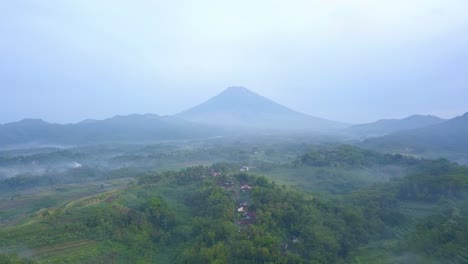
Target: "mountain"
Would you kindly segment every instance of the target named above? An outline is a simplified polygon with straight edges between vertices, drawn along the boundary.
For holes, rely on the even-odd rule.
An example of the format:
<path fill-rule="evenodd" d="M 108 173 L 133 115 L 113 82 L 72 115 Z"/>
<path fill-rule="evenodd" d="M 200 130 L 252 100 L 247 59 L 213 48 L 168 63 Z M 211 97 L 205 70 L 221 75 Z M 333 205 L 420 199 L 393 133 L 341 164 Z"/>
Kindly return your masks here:
<path fill-rule="evenodd" d="M 25 146 L 50 145 L 74 145 L 117 142 L 122 143 L 132 143 L 166 140 L 191 139 L 216 135 L 211 128 L 193 123 L 173 117 L 150 114 L 140 115 L 134 114 L 125 116 L 117 116 L 103 120 L 86 120 L 82 122 L 74 124 L 53 124 L 37 119 L 27 119 L 17 122 L 0 125 L 0 146 L 4 147 Z"/>
<path fill-rule="evenodd" d="M 344 128 L 345 124 L 307 115 L 290 109 L 253 92 L 243 87 L 229 87 L 218 95 L 199 105 L 175 115 L 177 117 L 189 121 L 207 124 L 234 129 L 256 129 L 286 131 L 327 131 Z"/>
<path fill-rule="evenodd" d="M 78 123 L 70 124 L 53 124 L 37 119 L 26 119 L 16 122 L 0 125 L 0 147 L 6 148 L 40 146 L 49 145 L 75 145 L 113 143 L 142 143 L 167 140 L 175 140 L 194 139 L 225 135 L 229 133 L 226 128 L 246 129 L 254 128 L 267 130 L 300 131 L 324 131 L 344 128 L 344 124 L 299 113 L 241 87 L 230 87 L 220 94 L 198 106 L 173 116 L 160 116 L 153 114 L 117 116 L 103 120 L 88 119 Z"/>
<path fill-rule="evenodd" d="M 442 123 L 447 120 L 439 118 L 435 116 L 427 115 L 414 115 L 401 119 L 385 119 L 377 121 L 372 123 L 362 124 L 356 125 L 345 129 L 344 132 L 349 135 L 361 138 L 378 137 L 402 131 L 420 128 L 433 125 Z"/>
<path fill-rule="evenodd" d="M 381 137 L 364 140 L 361 144 L 362 146 L 380 150 L 421 155 L 431 157 L 439 156 L 454 157 L 453 159 L 464 163 L 468 163 L 468 112 L 463 115 L 456 117 L 447 121 L 438 124 L 410 130 L 402 131 Z"/>
<path fill-rule="evenodd" d="M 16 145 L 21 144 L 33 143 L 37 142 L 37 140 L 45 142 L 51 142 L 60 137 L 62 128 L 62 125 L 48 123 L 42 120 L 38 119 L 25 119 L 18 122 L 14 122 L 5 124 L 0 126 L 0 146 Z"/>

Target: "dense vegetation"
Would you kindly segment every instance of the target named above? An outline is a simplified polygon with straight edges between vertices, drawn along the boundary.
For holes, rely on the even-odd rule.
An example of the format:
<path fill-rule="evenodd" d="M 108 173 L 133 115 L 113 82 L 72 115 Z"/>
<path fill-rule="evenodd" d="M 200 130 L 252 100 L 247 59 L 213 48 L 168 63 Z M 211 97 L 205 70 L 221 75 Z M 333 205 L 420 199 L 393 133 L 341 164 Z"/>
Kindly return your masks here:
<path fill-rule="evenodd" d="M 22 258 L 15 254 L 0 254 L 0 263 L 7 264 L 33 264 L 35 263 L 31 260 L 27 260 L 29 259 Z"/>
<path fill-rule="evenodd" d="M 342 145 L 335 147 L 336 146 L 320 149 L 306 154 L 301 157 L 300 162 L 309 166 L 322 167 L 342 167 L 346 168 L 365 167 L 379 166 L 392 164 L 397 165 L 401 164 L 404 165 L 418 163 L 415 159 L 408 158 L 398 154 L 393 155 L 389 154 L 383 154 L 370 150 L 359 149 L 348 145 Z"/>
<path fill-rule="evenodd" d="M 113 258 L 123 260 L 138 256 L 143 260 L 147 261 L 157 257 L 149 252 L 156 252 L 164 246 L 174 246 L 180 243 L 187 244 L 173 260 L 182 263 L 209 263 L 217 261 L 221 263 L 302 263 L 343 262 L 348 256 L 348 252 L 359 243 L 365 242 L 367 238 L 352 228 L 344 228 L 347 224 L 359 230 L 364 230 L 364 222 L 357 222 L 350 216 L 350 212 L 321 201 L 317 198 L 278 186 L 263 177 L 257 177 L 244 174 L 222 174 L 225 176 L 213 177 L 214 168 L 223 166 L 218 165 L 213 167 L 195 167 L 177 172 L 169 172 L 142 177 L 137 185 L 129 187 L 117 194 L 100 194 L 65 206 L 55 210 L 43 210 L 28 227 L 36 231 L 33 236 L 24 241 L 22 236 L 23 228 L 11 230 L 5 234 L 4 243 L 26 243 L 28 247 L 33 247 L 37 243 L 44 245 L 52 245 L 72 239 L 89 243 L 96 243 L 109 250 L 103 257 L 98 254 L 92 257 Z M 162 196 L 155 195 L 161 188 L 173 188 L 173 192 L 177 192 L 176 204 L 171 208 Z M 236 205 L 249 200 L 248 210 L 253 215 L 247 216 L 238 213 Z M 241 191 L 241 185 L 250 184 L 253 189 Z M 182 210 L 177 213 L 178 206 L 182 206 Z M 348 219 L 352 219 L 353 223 L 348 223 Z"/>
<path fill-rule="evenodd" d="M 466 263 L 468 260 L 468 254 L 466 245 L 468 245 L 468 216 L 467 205 L 466 203 L 458 207 L 452 206 L 454 207 L 445 208 L 441 211 L 421 221 L 410 234 L 408 238 L 408 244 L 409 248 L 416 252 L 419 252 L 440 260 L 448 259 L 460 263 Z"/>
<path fill-rule="evenodd" d="M 467 262 L 468 222 L 467 216 L 468 168 L 443 160 L 420 160 L 399 155 L 382 154 L 347 146 L 318 146 L 295 159 L 286 158 L 285 164 L 274 164 L 264 160 L 250 159 L 249 163 L 259 166 L 247 172 L 240 172 L 241 164 L 219 163 L 209 166 L 195 166 L 180 170 L 154 171 L 128 169 L 108 170 L 83 167 L 63 172 L 70 179 L 76 180 L 51 182 L 52 190 L 46 188 L 43 181 L 51 175 L 37 177 L 37 182 L 15 177 L 0 182 L 6 192 L 0 202 L 1 216 L 10 221 L 1 224 L 0 241 L 0 259 L 6 263 L 29 263 L 24 257 L 42 263 L 335 263 L 461 263 Z M 295 180 L 294 170 L 306 175 L 302 180 L 319 184 L 313 188 L 304 185 L 300 188 L 284 185 L 285 179 Z M 398 168 L 398 174 L 389 173 L 385 178 L 372 173 L 389 168 Z M 362 171 L 368 174 L 349 189 L 348 182 Z M 246 152 L 252 158 L 265 151 L 260 147 Z M 33 201 L 26 194 L 31 188 L 37 189 L 31 195 L 42 200 Z M 279 149 L 271 147 L 273 154 Z M 283 176 L 278 178 L 278 172 L 283 172 Z"/>

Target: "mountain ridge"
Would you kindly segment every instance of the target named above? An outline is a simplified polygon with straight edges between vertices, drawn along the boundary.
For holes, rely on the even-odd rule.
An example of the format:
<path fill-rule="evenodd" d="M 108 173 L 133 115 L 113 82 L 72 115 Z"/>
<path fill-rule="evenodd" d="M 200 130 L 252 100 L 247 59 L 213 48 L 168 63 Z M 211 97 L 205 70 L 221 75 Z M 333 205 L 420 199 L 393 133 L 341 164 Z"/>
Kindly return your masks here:
<path fill-rule="evenodd" d="M 352 136 L 361 138 L 378 137 L 383 136 L 401 131 L 409 130 L 424 127 L 441 123 L 448 120 L 431 115 L 423 115 L 415 114 L 404 118 L 398 119 L 384 119 L 378 120 L 374 122 L 355 125 L 345 129 L 344 132 Z"/>
<path fill-rule="evenodd" d="M 169 140 L 180 140 L 206 138 L 216 136 L 238 135 L 248 133 L 279 132 L 324 133 L 336 135 L 340 132 L 364 128 L 364 133 L 370 133 L 379 134 L 372 140 L 367 140 L 368 135 L 362 138 L 366 139 L 360 144 L 378 148 L 395 144 L 396 146 L 415 145 L 421 141 L 430 146 L 437 145 L 440 149 L 445 145 L 453 149 L 460 150 L 459 143 L 468 149 L 468 140 L 464 133 L 468 134 L 468 113 L 458 117 L 448 120 L 428 115 L 414 115 L 401 119 L 386 119 L 368 124 L 363 124 L 349 127 L 345 124 L 301 113 L 277 103 L 244 87 L 234 86 L 226 89 L 220 93 L 204 102 L 189 109 L 172 116 L 147 113 L 143 114 L 117 115 L 103 120 L 87 119 L 77 123 L 64 124 L 50 123 L 40 119 L 28 118 L 15 122 L 0 124 L 0 147 L 33 144 L 54 144 L 73 145 L 121 142 L 130 143 Z M 368 132 L 369 128 L 378 124 L 381 130 Z"/>
<path fill-rule="evenodd" d="M 437 155 L 440 156 L 442 153 L 446 156 L 463 163 L 468 164 L 468 112 L 464 114 L 448 120 L 444 122 L 420 128 L 402 131 L 380 137 L 365 139 L 360 145 L 364 147 L 383 151 L 387 151 L 420 155 L 429 154 L 428 157 L 433 158 Z"/>
<path fill-rule="evenodd" d="M 135 142 L 133 143 L 167 140 L 189 139 L 209 137 L 215 135 L 211 128 L 169 116 L 161 116 L 153 114 L 132 114 L 130 115 L 119 115 L 109 118 L 101 120 L 84 120 L 78 123 L 64 124 L 59 124 L 49 123 L 40 119 L 24 119 L 20 121 L 8 123 L 0 126 L 0 146 L 4 147 L 52 144 L 75 145 L 80 145 L 122 142 Z"/>

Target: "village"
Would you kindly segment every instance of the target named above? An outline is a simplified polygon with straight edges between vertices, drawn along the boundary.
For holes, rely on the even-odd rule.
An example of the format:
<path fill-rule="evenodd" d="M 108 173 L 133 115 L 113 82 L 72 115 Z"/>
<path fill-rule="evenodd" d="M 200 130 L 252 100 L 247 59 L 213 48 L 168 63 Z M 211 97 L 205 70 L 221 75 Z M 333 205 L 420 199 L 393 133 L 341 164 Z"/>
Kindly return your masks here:
<path fill-rule="evenodd" d="M 232 193 L 234 196 L 237 204 L 235 218 L 234 222 L 241 227 L 249 225 L 255 223 L 257 216 L 253 210 L 249 210 L 250 193 L 254 186 L 249 185 L 247 181 L 240 181 L 236 179 L 232 176 L 228 176 L 226 180 L 220 182 L 219 186 L 228 192 Z M 242 166 L 239 171 L 242 173 L 245 173 L 251 170 L 251 167 L 246 166 Z M 219 172 L 213 171 L 212 174 L 213 177 L 220 177 L 222 174 Z"/>
<path fill-rule="evenodd" d="M 257 219 L 257 215 L 255 211 L 250 207 L 251 195 L 251 191 L 256 186 L 249 185 L 248 181 L 246 180 L 237 179 L 233 176 L 229 176 L 218 183 L 218 185 L 226 191 L 230 193 L 235 197 L 236 205 L 236 210 L 235 214 L 234 223 L 239 226 L 239 232 L 247 232 L 247 227 L 255 223 Z M 281 244 L 281 250 L 285 252 L 289 250 L 290 244 L 296 244 L 300 242 L 300 240 L 297 236 L 293 235 Z M 244 174 L 250 171 L 253 167 L 242 166 L 239 171 Z M 222 172 L 212 171 L 212 177 L 219 177 L 223 176 Z"/>

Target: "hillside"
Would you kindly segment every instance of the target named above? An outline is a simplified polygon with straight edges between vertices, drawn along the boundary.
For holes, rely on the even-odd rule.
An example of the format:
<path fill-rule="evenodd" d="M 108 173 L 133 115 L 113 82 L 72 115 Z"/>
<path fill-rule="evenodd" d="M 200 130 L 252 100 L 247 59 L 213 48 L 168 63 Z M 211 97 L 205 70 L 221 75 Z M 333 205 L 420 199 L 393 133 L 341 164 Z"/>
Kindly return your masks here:
<path fill-rule="evenodd" d="M 62 125 L 48 123 L 42 120 L 36 119 L 25 119 L 18 122 L 8 123 L 0 126 L 0 146 L 15 146 L 20 145 L 42 143 L 42 144 L 49 143 L 56 141 L 64 134 Z"/>
<path fill-rule="evenodd" d="M 33 184 L 25 187 L 23 182 L 16 182 L 17 188 L 4 189 L 0 194 L 0 260 L 9 263 L 166 263 L 428 263 L 466 263 L 468 252 L 466 248 L 468 228 L 467 196 L 468 192 L 468 168 L 442 160 L 419 160 L 397 155 L 382 154 L 346 146 L 321 149 L 302 155 L 298 166 L 323 169 L 378 167 L 389 165 L 412 165 L 402 176 L 353 189 L 329 199 L 319 193 L 310 193 L 307 187 L 300 190 L 275 183 L 276 179 L 239 171 L 239 164 L 223 163 L 162 172 L 130 170 L 118 177 L 96 175 L 82 182 L 81 176 L 69 171 L 71 182 L 46 186 Z M 347 188 L 347 183 L 331 175 L 323 175 L 341 181 L 341 188 Z M 12 180 L 2 180 L 0 186 L 12 185 Z M 88 168 L 87 175 L 92 175 L 92 169 Z"/>
<path fill-rule="evenodd" d="M 103 120 L 87 120 L 79 123 L 62 125 L 48 123 L 44 121 L 35 119 L 27 119 L 17 122 L 0 125 L 0 147 L 15 147 L 49 145 L 79 145 L 109 143 L 119 142 L 120 143 L 139 143 L 166 140 L 189 139 L 212 136 L 216 134 L 208 127 L 196 124 L 172 117 L 151 114 L 139 115 L 134 114 L 126 116 L 117 116 Z"/>
<path fill-rule="evenodd" d="M 386 135 L 402 131 L 420 128 L 437 124 L 447 121 L 436 116 L 426 115 L 413 115 L 402 119 L 384 119 L 371 123 L 361 124 L 350 127 L 343 130 L 343 132 L 354 137 L 362 138 L 377 137 Z"/>
<path fill-rule="evenodd" d="M 54 208 L 44 209 L 33 214 L 25 224 L 3 226 L 0 232 L 0 250 L 14 248 L 22 255 L 28 255 L 39 263 L 60 263 L 65 259 L 72 263 L 272 263 L 305 263 L 309 261 L 317 263 L 343 263 L 348 256 L 348 250 L 365 241 L 368 233 L 353 234 L 355 228 L 363 229 L 366 223 L 360 222 L 347 230 L 343 229 L 346 223 L 353 221 L 348 219 L 348 212 L 311 196 L 277 186 L 265 178 L 230 172 L 229 167 L 219 164 L 210 167 L 195 167 L 183 170 L 149 175 L 139 178 L 138 183 L 120 187 L 93 188 L 76 199 Z M 25 253 L 21 248 L 29 248 Z"/>
<path fill-rule="evenodd" d="M 324 119 L 297 112 L 270 100 L 243 87 L 229 87 L 218 95 L 199 105 L 177 114 L 176 116 L 185 120 L 235 129 L 241 128 L 246 129 L 276 130 L 287 131 L 329 131 L 346 127 L 345 124 Z"/>
<path fill-rule="evenodd" d="M 441 156 L 449 154 L 456 154 L 468 156 L 468 112 L 461 116 L 459 116 L 442 123 L 421 128 L 398 132 L 378 138 L 368 139 L 361 143 L 362 146 L 380 150 L 396 152 L 402 152 L 412 154 L 432 154 Z"/>

